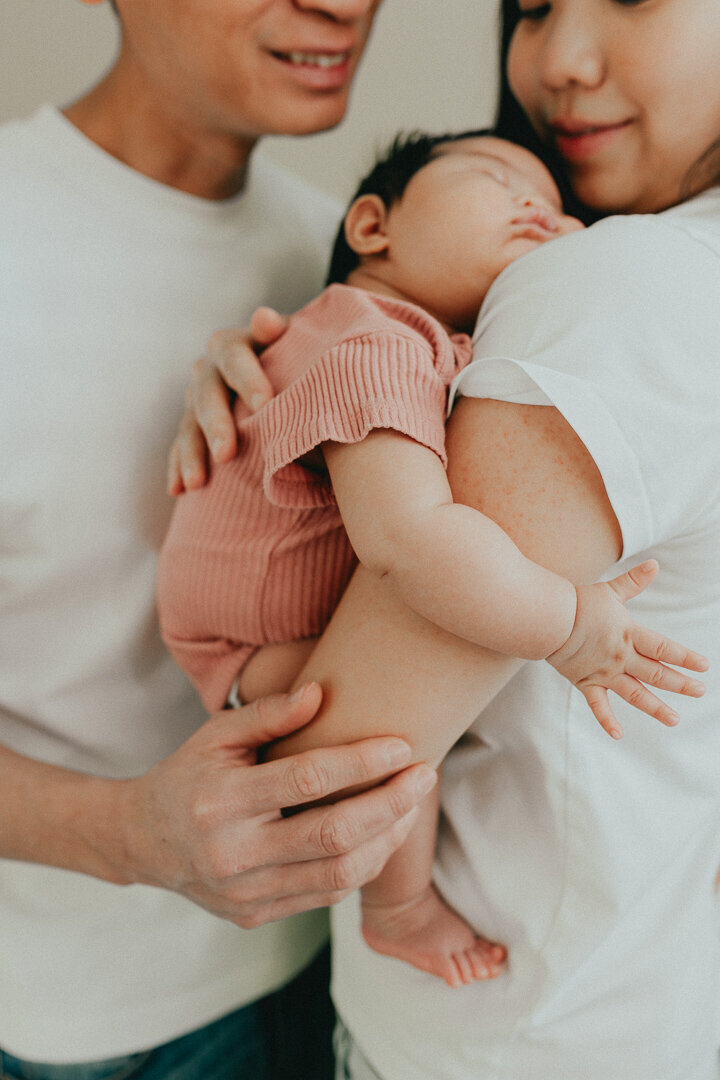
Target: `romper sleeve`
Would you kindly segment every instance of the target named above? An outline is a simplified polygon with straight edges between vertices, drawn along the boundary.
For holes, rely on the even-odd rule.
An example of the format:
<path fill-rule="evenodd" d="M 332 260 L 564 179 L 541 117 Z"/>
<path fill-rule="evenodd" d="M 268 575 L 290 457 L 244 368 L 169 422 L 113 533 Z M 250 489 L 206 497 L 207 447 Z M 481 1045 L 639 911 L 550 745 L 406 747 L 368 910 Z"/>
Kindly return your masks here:
<path fill-rule="evenodd" d="M 462 362 L 462 343 L 448 340 L 445 355 L 441 356 L 419 335 L 381 331 L 346 340 L 325 352 L 307 372 L 271 400 L 260 416 L 260 434 L 265 456 L 264 488 L 267 498 L 277 506 L 320 506 L 335 503 L 327 472 L 313 472 L 298 464 L 298 459 L 327 441 L 350 443 L 362 441 L 373 428 L 394 429 L 433 450 L 446 465 L 444 428 L 447 404 L 447 387 Z"/>

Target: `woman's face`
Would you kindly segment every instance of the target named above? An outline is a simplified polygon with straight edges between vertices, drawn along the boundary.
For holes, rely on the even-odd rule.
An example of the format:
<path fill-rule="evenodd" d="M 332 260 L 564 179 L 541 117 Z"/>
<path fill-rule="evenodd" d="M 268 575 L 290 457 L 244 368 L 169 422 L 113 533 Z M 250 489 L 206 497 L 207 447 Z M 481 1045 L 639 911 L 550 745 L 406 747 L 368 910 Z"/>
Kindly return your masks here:
<path fill-rule="evenodd" d="M 695 165 L 720 137 L 720 0 L 518 0 L 521 16 L 512 40 L 508 60 L 508 77 L 512 90 L 541 137 L 554 146 L 566 165 L 572 188 L 582 203 L 605 212 L 655 212 L 713 184 L 713 170 Z"/>

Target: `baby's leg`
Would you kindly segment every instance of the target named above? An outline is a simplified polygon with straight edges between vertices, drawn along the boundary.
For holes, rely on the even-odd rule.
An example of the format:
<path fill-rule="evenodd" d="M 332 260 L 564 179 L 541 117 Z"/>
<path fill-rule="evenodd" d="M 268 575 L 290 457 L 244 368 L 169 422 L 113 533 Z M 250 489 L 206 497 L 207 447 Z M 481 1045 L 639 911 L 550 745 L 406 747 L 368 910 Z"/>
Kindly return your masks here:
<path fill-rule="evenodd" d="M 435 889 L 431 879 L 437 825 L 438 799 L 437 788 L 421 803 L 420 816 L 404 844 L 389 860 L 380 876 L 362 889 L 363 935 L 368 945 L 378 952 L 404 961 L 420 969 L 441 977 L 452 987 L 494 977 L 501 972 L 506 956 L 505 948 L 476 935 L 469 925 L 446 903 Z"/>
<path fill-rule="evenodd" d="M 269 694 L 288 691 L 305 664 L 317 641 L 314 637 L 285 643 L 267 645 L 260 648 L 251 656 L 240 674 L 238 685 L 238 693 L 241 700 L 246 703 Z"/>

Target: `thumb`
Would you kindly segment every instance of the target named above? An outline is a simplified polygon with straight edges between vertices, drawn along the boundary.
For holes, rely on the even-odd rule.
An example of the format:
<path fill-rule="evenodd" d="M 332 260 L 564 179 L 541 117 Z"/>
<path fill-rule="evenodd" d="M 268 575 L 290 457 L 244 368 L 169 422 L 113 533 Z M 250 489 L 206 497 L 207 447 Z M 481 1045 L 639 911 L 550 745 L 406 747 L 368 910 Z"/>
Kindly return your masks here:
<path fill-rule="evenodd" d="M 307 724 L 317 714 L 322 698 L 322 689 L 318 683 L 312 682 L 304 685 L 289 694 L 275 694 L 260 698 L 242 708 L 242 728 L 238 730 L 237 743 L 248 749 L 256 749 L 284 736 L 288 735 Z"/>
<path fill-rule="evenodd" d="M 279 313 L 275 309 L 268 307 L 260 307 L 253 313 L 250 323 L 250 332 L 254 343 L 258 346 L 264 347 L 270 345 L 280 337 L 286 329 L 288 324 L 287 318 Z"/>
<path fill-rule="evenodd" d="M 647 588 L 655 578 L 659 570 L 659 563 L 654 559 L 650 559 L 608 582 L 610 586 L 623 604 L 637 596 Z"/>

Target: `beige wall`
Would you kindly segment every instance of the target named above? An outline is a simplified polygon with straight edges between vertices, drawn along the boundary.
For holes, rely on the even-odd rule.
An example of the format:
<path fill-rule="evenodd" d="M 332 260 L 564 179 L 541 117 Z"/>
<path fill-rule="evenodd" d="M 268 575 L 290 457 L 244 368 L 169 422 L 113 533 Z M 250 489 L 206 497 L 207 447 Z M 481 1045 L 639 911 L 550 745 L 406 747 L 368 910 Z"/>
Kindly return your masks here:
<path fill-rule="evenodd" d="M 347 120 L 336 131 L 305 139 L 270 139 L 266 143 L 273 157 L 341 197 L 346 197 L 378 148 L 400 129 L 425 128 L 435 130 L 481 125 L 492 120 L 496 77 L 496 0 L 386 0 L 376 23 L 373 39 L 359 75 Z M 73 0 L 0 0 L 0 120 L 26 113 L 41 101 L 67 102 L 100 77 L 112 60 L 116 44 L 115 21 L 107 5 L 86 7 Z"/>

